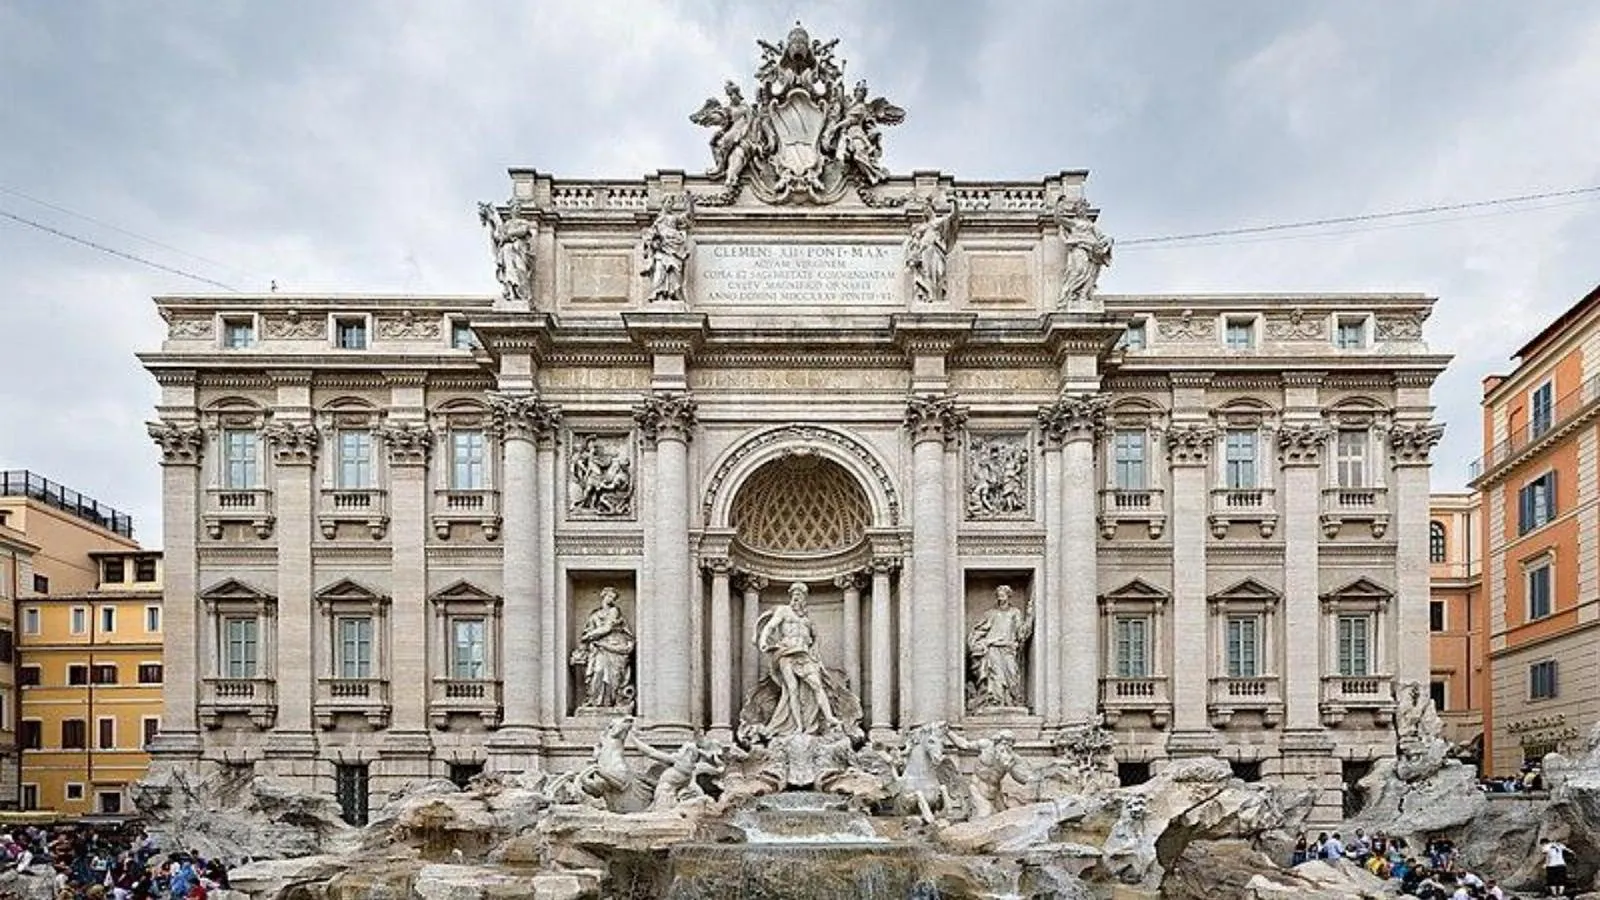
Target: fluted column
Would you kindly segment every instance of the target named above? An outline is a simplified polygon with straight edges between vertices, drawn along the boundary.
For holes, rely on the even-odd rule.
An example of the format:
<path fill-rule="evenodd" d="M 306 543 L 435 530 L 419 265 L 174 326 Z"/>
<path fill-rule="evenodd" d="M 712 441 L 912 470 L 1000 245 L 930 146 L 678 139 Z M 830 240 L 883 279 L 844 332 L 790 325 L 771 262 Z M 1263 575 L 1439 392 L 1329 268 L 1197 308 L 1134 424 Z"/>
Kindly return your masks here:
<path fill-rule="evenodd" d="M 426 705 L 429 692 L 427 642 L 418 638 L 428 633 L 425 542 L 427 533 L 426 513 L 427 467 L 433 447 L 433 434 L 420 423 L 390 424 L 379 431 L 388 453 L 388 484 L 393 548 L 391 560 L 392 636 L 383 647 L 392 713 L 391 732 L 419 734 L 426 743 Z"/>
<path fill-rule="evenodd" d="M 910 398 L 905 421 L 912 442 L 913 494 L 912 577 L 908 618 L 900 623 L 902 656 L 907 656 L 910 695 L 901 724 L 909 726 L 959 717 L 960 709 L 952 700 L 950 688 L 951 629 L 961 627 L 947 616 L 950 536 L 947 519 L 945 457 L 947 444 L 957 439 L 967 415 L 950 394 L 928 394 Z"/>
<path fill-rule="evenodd" d="M 710 674 L 708 687 L 710 692 L 710 730 L 713 737 L 727 739 L 732 736 L 733 696 L 733 636 L 731 626 L 731 566 L 727 558 L 711 558 L 702 563 L 711 577 L 710 596 Z"/>
<path fill-rule="evenodd" d="M 874 558 L 871 567 L 871 622 L 869 714 L 870 718 L 870 733 L 874 740 L 890 735 L 893 727 L 894 652 L 891 613 L 893 606 L 891 577 L 899 561 L 886 557 Z"/>
<path fill-rule="evenodd" d="M 1169 752 L 1176 757 L 1209 751 L 1215 736 L 1206 713 L 1211 655 L 1207 643 L 1208 610 L 1206 588 L 1207 559 L 1206 555 L 1209 465 L 1217 431 L 1208 424 L 1186 423 L 1173 425 L 1165 434 L 1173 494 L 1172 521 L 1173 560 L 1172 627 L 1174 664 L 1171 686 L 1173 730 L 1168 743 Z"/>
<path fill-rule="evenodd" d="M 1430 639 L 1428 615 L 1430 591 L 1428 546 L 1430 471 L 1431 451 L 1443 436 L 1444 426 L 1427 422 L 1400 422 L 1391 426 L 1387 434 L 1394 477 L 1391 485 L 1396 545 L 1397 587 L 1394 605 L 1397 640 L 1394 674 L 1399 682 L 1416 682 L 1426 688 L 1431 676 L 1428 649 Z"/>
<path fill-rule="evenodd" d="M 1286 424 L 1278 433 L 1279 456 L 1283 467 L 1284 552 L 1283 643 L 1283 684 L 1286 731 L 1311 732 L 1320 730 L 1321 656 L 1319 634 L 1320 520 L 1320 481 L 1322 454 L 1330 433 L 1327 428 L 1317 423 Z"/>
<path fill-rule="evenodd" d="M 1055 570 L 1060 574 L 1059 590 L 1050 592 L 1058 603 L 1056 623 L 1047 633 L 1060 648 L 1058 687 L 1063 693 L 1059 705 L 1062 722 L 1079 724 L 1091 721 L 1097 712 L 1100 675 L 1096 503 L 1095 452 L 1097 438 L 1104 426 L 1107 398 L 1091 394 L 1064 395 L 1039 415 L 1048 441 L 1061 446 L 1060 495 L 1050 500 L 1060 504 L 1059 530 L 1054 536 Z"/>
<path fill-rule="evenodd" d="M 739 576 L 742 599 L 741 632 L 736 639 L 740 648 L 741 678 L 739 697 L 741 702 L 755 687 L 759 681 L 761 655 L 755 643 L 755 626 L 760 613 L 760 594 L 769 584 L 767 577 L 745 572 Z"/>
<path fill-rule="evenodd" d="M 652 680 L 655 686 L 647 696 L 652 708 L 640 709 L 646 728 L 688 735 L 693 727 L 693 650 L 694 646 L 689 535 L 688 444 L 697 421 L 697 403 L 686 392 L 660 391 L 649 395 L 633 410 L 643 440 L 656 446 L 656 466 L 653 499 L 656 556 L 651 565 L 654 639 L 649 667 L 641 666 L 641 678 Z"/>
<path fill-rule="evenodd" d="M 274 670 L 278 711 L 272 748 L 287 754 L 313 751 L 312 706 L 315 672 L 313 649 L 319 642 L 314 630 L 311 545 L 314 516 L 315 466 L 321 442 L 317 427 L 309 423 L 281 421 L 263 430 L 274 464 L 274 507 L 276 515 L 278 614 Z"/>
<path fill-rule="evenodd" d="M 849 681 L 851 690 L 859 697 L 863 694 L 862 672 L 860 602 L 861 598 L 861 576 L 857 573 L 850 573 L 834 578 L 834 584 L 843 591 L 842 617 L 844 670 Z"/>
<path fill-rule="evenodd" d="M 537 441 L 556 430 L 561 413 L 531 393 L 492 392 L 487 397 L 502 448 L 502 572 L 504 601 L 501 622 L 503 720 L 490 745 L 496 768 L 505 771 L 527 770 L 536 766 L 537 726 L 543 720 L 541 674 L 557 661 L 541 658 L 539 567 Z"/>
<path fill-rule="evenodd" d="M 205 436 L 199 425 L 187 422 L 161 421 L 148 423 L 149 436 L 160 446 L 163 488 L 164 604 L 162 615 L 165 676 L 162 689 L 163 703 L 159 734 L 151 749 L 155 756 L 197 756 L 201 748 L 197 722 L 197 686 L 201 677 L 199 632 L 203 621 L 199 615 L 197 533 L 200 491 L 200 468 Z"/>

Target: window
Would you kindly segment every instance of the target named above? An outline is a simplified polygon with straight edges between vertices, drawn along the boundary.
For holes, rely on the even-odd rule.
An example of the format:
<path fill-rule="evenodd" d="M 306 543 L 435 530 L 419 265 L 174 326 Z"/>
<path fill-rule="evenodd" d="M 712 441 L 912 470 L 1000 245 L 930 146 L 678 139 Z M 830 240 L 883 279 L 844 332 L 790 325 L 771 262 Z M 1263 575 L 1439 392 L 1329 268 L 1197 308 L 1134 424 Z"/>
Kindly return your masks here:
<path fill-rule="evenodd" d="M 1144 678 L 1149 676 L 1149 621 L 1141 617 L 1118 616 L 1114 621 L 1115 635 L 1115 678 Z"/>
<path fill-rule="evenodd" d="M 367 489 L 373 485 L 373 471 L 372 436 L 370 431 L 358 430 L 338 431 L 337 441 L 338 448 L 337 488 L 349 490 Z"/>
<path fill-rule="evenodd" d="M 47 576 L 40 574 L 34 574 L 32 578 L 33 592 L 37 594 L 49 594 L 49 580 Z"/>
<path fill-rule="evenodd" d="M 1260 675 L 1260 619 L 1255 616 L 1230 616 L 1226 621 L 1227 635 L 1227 678 L 1254 678 Z"/>
<path fill-rule="evenodd" d="M 1430 682 L 1430 687 L 1429 692 L 1436 711 L 1444 713 L 1447 709 L 1446 701 L 1447 697 L 1447 687 L 1446 682 L 1435 680 Z"/>
<path fill-rule="evenodd" d="M 134 582 L 139 583 L 154 583 L 157 579 L 157 560 L 152 557 L 140 557 L 135 560 L 134 571 Z"/>
<path fill-rule="evenodd" d="M 336 318 L 334 331 L 336 347 L 341 349 L 362 350 L 367 348 L 367 325 L 365 317 Z"/>
<path fill-rule="evenodd" d="M 1146 323 L 1143 319 L 1129 323 L 1118 344 L 1125 350 L 1144 350 L 1147 345 Z"/>
<path fill-rule="evenodd" d="M 1438 633 L 1446 630 L 1446 605 L 1444 601 L 1434 600 L 1430 602 L 1430 632 Z"/>
<path fill-rule="evenodd" d="M 1232 350 L 1246 350 L 1253 349 L 1255 345 L 1255 321 L 1253 317 L 1229 317 L 1225 320 L 1224 335 L 1225 346 Z"/>
<path fill-rule="evenodd" d="M 253 319 L 245 317 L 225 318 L 223 322 L 223 345 L 225 349 L 244 349 L 254 346 L 255 340 Z"/>
<path fill-rule="evenodd" d="M 1336 321 L 1334 337 L 1336 349 L 1344 350 L 1357 350 L 1366 348 L 1366 318 L 1361 316 L 1339 316 Z"/>
<path fill-rule="evenodd" d="M 93 684 L 102 685 L 113 685 L 118 683 L 119 679 L 118 667 L 114 664 L 99 664 L 91 667 L 91 680 Z"/>
<path fill-rule="evenodd" d="M 335 790 L 336 798 L 341 810 L 341 816 L 348 825 L 361 826 L 367 824 L 369 791 L 368 768 L 365 764 L 338 764 L 335 768 Z"/>
<path fill-rule="evenodd" d="M 1370 618 L 1364 615 L 1341 615 L 1337 621 L 1337 657 L 1338 675 L 1345 677 L 1361 677 L 1371 675 L 1370 644 Z"/>
<path fill-rule="evenodd" d="M 1553 382 L 1546 381 L 1529 393 L 1529 439 L 1536 439 L 1548 431 L 1553 423 Z"/>
<path fill-rule="evenodd" d="M 111 717 L 100 717 L 97 722 L 97 749 L 108 750 L 116 748 L 116 719 Z"/>
<path fill-rule="evenodd" d="M 42 670 L 40 666 L 36 665 L 23 665 L 18 670 L 18 682 L 19 686 L 28 687 L 34 687 L 39 686 L 42 682 Z"/>
<path fill-rule="evenodd" d="M 141 723 L 141 736 L 142 740 L 141 747 L 147 749 L 156 739 L 159 733 L 159 719 L 155 717 L 144 717 Z"/>
<path fill-rule="evenodd" d="M 1529 669 L 1529 697 L 1534 700 L 1555 698 L 1558 694 L 1557 673 L 1557 664 L 1555 660 L 1545 660 L 1531 665 Z"/>
<path fill-rule="evenodd" d="M 1431 563 L 1445 563 L 1447 559 L 1447 537 L 1445 525 L 1439 521 L 1435 520 L 1430 522 L 1429 531 L 1429 554 Z"/>
<path fill-rule="evenodd" d="M 23 608 L 22 614 L 23 626 L 23 633 L 26 635 L 38 635 L 40 632 L 40 610 L 36 607 Z"/>
<path fill-rule="evenodd" d="M 70 629 L 72 634 L 86 634 L 88 627 L 88 610 L 84 607 L 73 607 L 70 612 Z"/>
<path fill-rule="evenodd" d="M 157 606 L 147 606 L 145 609 L 145 632 L 156 633 L 161 631 L 161 607 Z"/>
<path fill-rule="evenodd" d="M 481 680 L 486 677 L 485 654 L 485 620 L 481 618 L 459 618 L 451 621 L 452 642 L 451 647 L 451 677 L 460 680 Z"/>
<path fill-rule="evenodd" d="M 98 814 L 113 815 L 121 813 L 122 809 L 122 795 L 120 791 L 98 791 L 96 797 Z"/>
<path fill-rule="evenodd" d="M 336 670 L 340 678 L 351 679 L 363 679 L 372 677 L 373 621 L 370 617 L 349 617 L 337 619 L 339 629 L 338 658 L 336 662 Z"/>
<path fill-rule="evenodd" d="M 255 431 L 236 429 L 223 431 L 223 487 L 232 490 L 252 490 L 258 485 L 258 437 Z"/>
<path fill-rule="evenodd" d="M 471 328 L 466 322 L 456 320 L 451 322 L 451 348 L 456 349 L 472 350 L 479 346 L 477 339 Z"/>
<path fill-rule="evenodd" d="M 1550 560 L 1546 559 L 1527 567 L 1526 574 L 1527 608 L 1529 621 L 1540 619 L 1551 615 L 1553 607 L 1553 574 Z"/>
<path fill-rule="evenodd" d="M 228 618 L 224 620 L 224 643 L 223 676 L 229 678 L 255 678 L 257 671 L 257 639 L 258 623 L 254 617 L 246 618 Z"/>
<path fill-rule="evenodd" d="M 109 584 L 121 584 L 125 579 L 125 561 L 119 558 L 102 560 L 102 582 Z"/>
<path fill-rule="evenodd" d="M 159 663 L 143 663 L 138 666 L 137 675 L 139 684 L 161 684 L 163 680 L 163 665 Z"/>
<path fill-rule="evenodd" d="M 23 749 L 42 749 L 43 745 L 42 736 L 42 720 L 25 719 L 20 722 L 18 741 Z"/>
<path fill-rule="evenodd" d="M 109 634 L 114 633 L 116 629 L 116 613 L 117 611 L 115 607 L 102 607 L 100 611 L 100 628 L 102 633 Z"/>
<path fill-rule="evenodd" d="M 63 749 L 86 749 L 87 745 L 86 730 L 86 722 L 81 719 L 67 719 L 62 721 L 61 730 L 61 745 Z"/>
<path fill-rule="evenodd" d="M 1518 492 L 1519 510 L 1519 534 L 1525 534 L 1550 522 L 1556 514 L 1556 473 L 1552 470 L 1528 482 Z"/>
<path fill-rule="evenodd" d="M 73 686 L 80 686 L 89 684 L 89 666 L 81 664 L 70 664 L 67 668 L 67 684 Z"/>
<path fill-rule="evenodd" d="M 65 785 L 64 794 L 65 799 L 69 801 L 82 801 L 84 798 L 84 785 L 80 783 L 69 783 Z"/>
<path fill-rule="evenodd" d="M 1339 488 L 1358 489 L 1367 487 L 1367 453 L 1369 442 L 1368 432 L 1364 429 L 1342 429 L 1337 432 L 1335 440 L 1335 449 L 1336 483 Z"/>
<path fill-rule="evenodd" d="M 451 472 L 450 489 L 455 490 L 482 490 L 486 487 L 485 436 L 482 430 L 453 430 L 451 434 Z"/>
<path fill-rule="evenodd" d="M 24 810 L 37 810 L 39 807 L 39 785 L 35 784 L 25 784 L 21 786 L 21 805 Z"/>
<path fill-rule="evenodd" d="M 1254 430 L 1232 429 L 1225 434 L 1225 477 L 1226 487 L 1231 490 L 1243 490 L 1257 488 L 1256 454 L 1257 446 L 1257 435 Z"/>
<path fill-rule="evenodd" d="M 1142 430 L 1131 430 L 1125 429 L 1116 431 L 1113 436 L 1113 450 L 1115 485 L 1118 490 L 1143 490 L 1147 488 L 1146 457 L 1146 433 Z"/>
<path fill-rule="evenodd" d="M 0 628 L 0 664 L 11 664 L 15 658 L 15 639 L 13 631 L 9 628 Z"/>

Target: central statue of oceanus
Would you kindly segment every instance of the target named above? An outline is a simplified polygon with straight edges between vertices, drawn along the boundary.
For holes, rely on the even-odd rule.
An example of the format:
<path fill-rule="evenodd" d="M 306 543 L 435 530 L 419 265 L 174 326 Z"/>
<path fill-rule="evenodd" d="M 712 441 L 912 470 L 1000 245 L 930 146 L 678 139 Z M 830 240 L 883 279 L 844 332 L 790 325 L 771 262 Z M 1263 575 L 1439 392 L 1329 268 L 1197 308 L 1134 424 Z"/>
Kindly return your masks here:
<path fill-rule="evenodd" d="M 860 733 L 861 703 L 851 692 L 843 673 L 825 668 L 817 653 L 817 633 L 807 609 L 809 590 L 802 582 L 790 586 L 788 603 L 763 614 L 757 621 L 755 642 L 771 664 L 769 673 L 748 696 L 741 714 L 741 730 L 750 740 L 759 741 L 802 735 L 819 736 L 840 733 L 853 738 Z"/>

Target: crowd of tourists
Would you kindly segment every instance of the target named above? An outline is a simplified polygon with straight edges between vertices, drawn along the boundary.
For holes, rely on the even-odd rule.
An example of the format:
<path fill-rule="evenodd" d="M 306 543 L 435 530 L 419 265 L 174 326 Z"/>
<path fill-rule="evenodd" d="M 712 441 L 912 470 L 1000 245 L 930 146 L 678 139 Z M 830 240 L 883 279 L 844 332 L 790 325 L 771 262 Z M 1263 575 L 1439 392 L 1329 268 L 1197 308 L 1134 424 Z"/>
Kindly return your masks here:
<path fill-rule="evenodd" d="M 1480 780 L 1480 789 L 1488 793 L 1526 793 L 1544 791 L 1546 786 L 1541 766 L 1537 763 L 1525 763 L 1518 775 L 1498 778 L 1487 778 Z"/>
<path fill-rule="evenodd" d="M 1422 900 L 1503 900 L 1510 896 L 1493 878 L 1486 879 L 1460 865 L 1453 842 L 1443 838 L 1431 840 L 1416 853 L 1402 837 L 1376 833 L 1370 836 L 1358 828 L 1347 842 L 1339 832 L 1321 833 L 1312 841 L 1302 832 L 1295 843 L 1291 866 L 1314 860 L 1346 860 L 1361 866 L 1376 877 L 1395 882 L 1402 893 L 1412 895 Z M 1559 842 L 1541 839 L 1540 850 L 1545 866 L 1546 893 L 1550 896 L 1567 895 L 1567 868 L 1570 850 Z"/>
<path fill-rule="evenodd" d="M 196 853 L 161 853 L 149 834 L 117 826 L 80 825 L 44 827 L 35 826 L 17 827 L 0 834 L 0 863 L 14 872 L 54 878 L 56 900 L 203 900 L 215 891 L 229 887 L 227 866 L 221 860 L 207 859 Z M 0 900 L 11 900 L 4 892 L 0 892 Z"/>

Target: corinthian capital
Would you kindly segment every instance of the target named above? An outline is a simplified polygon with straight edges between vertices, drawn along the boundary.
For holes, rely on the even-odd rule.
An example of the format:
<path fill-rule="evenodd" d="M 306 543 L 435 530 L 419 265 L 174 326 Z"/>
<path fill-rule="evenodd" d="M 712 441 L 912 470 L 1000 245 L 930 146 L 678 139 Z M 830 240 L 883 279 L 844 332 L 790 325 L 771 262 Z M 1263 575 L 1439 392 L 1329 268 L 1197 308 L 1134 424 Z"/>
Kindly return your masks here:
<path fill-rule="evenodd" d="M 388 451 L 390 464 L 397 466 L 427 464 L 434 442 L 434 434 L 423 425 L 406 423 L 384 425 L 378 431 Z"/>
<path fill-rule="evenodd" d="M 1073 394 L 1060 396 L 1054 403 L 1039 410 L 1038 419 L 1046 443 L 1059 444 L 1082 440 L 1093 440 L 1105 427 L 1109 398 L 1096 394 Z"/>
<path fill-rule="evenodd" d="M 1202 466 L 1207 464 L 1217 435 L 1216 429 L 1208 424 L 1186 423 L 1173 425 L 1166 429 L 1164 436 L 1170 463 L 1175 466 Z"/>
<path fill-rule="evenodd" d="M 277 422 L 270 424 L 263 429 L 265 440 L 272 449 L 275 462 L 280 465 L 311 465 L 315 463 L 320 449 L 320 432 L 315 425 L 308 423 Z"/>
<path fill-rule="evenodd" d="M 542 441 L 552 438 L 560 424 L 561 416 L 559 408 L 541 401 L 537 394 L 491 391 L 486 395 L 495 431 L 505 440 Z"/>
<path fill-rule="evenodd" d="M 640 430 L 641 441 L 647 446 L 653 446 L 660 440 L 675 440 L 687 443 L 691 438 L 693 430 L 698 423 L 698 405 L 692 395 L 686 392 L 658 391 L 647 395 L 633 410 L 634 419 Z"/>
<path fill-rule="evenodd" d="M 161 420 L 146 423 L 148 434 L 158 445 L 162 452 L 162 465 L 198 465 L 201 459 L 204 440 L 203 429 L 198 425 Z"/>
<path fill-rule="evenodd" d="M 1403 422 L 1391 425 L 1387 433 L 1392 461 L 1396 465 L 1425 466 L 1429 464 L 1432 450 L 1442 437 L 1445 427 L 1441 424 L 1422 422 Z"/>
<path fill-rule="evenodd" d="M 1281 459 L 1285 466 L 1298 466 L 1315 465 L 1320 462 L 1322 451 L 1332 432 L 1326 426 L 1315 423 L 1299 423 L 1286 425 L 1279 429 L 1277 438 Z"/>
<path fill-rule="evenodd" d="M 913 444 L 931 440 L 938 440 L 949 443 L 956 439 L 967 419 L 967 410 L 957 404 L 954 395 L 944 394 L 927 394 L 910 397 L 903 425 L 909 430 Z"/>

